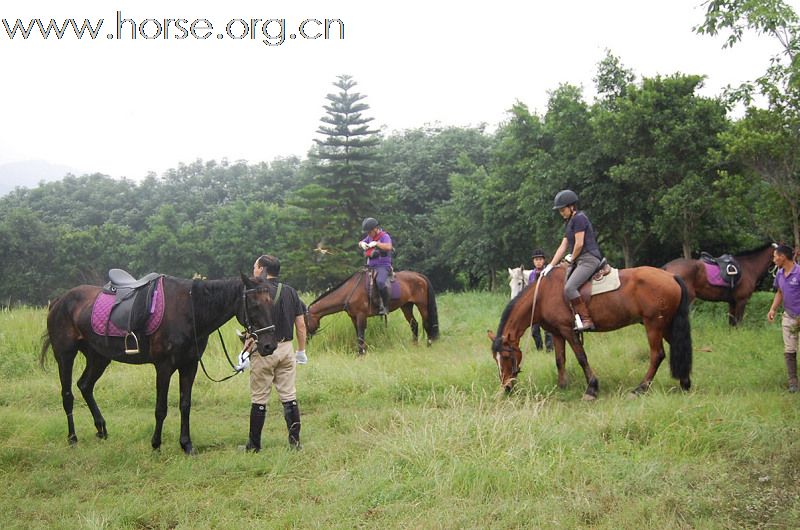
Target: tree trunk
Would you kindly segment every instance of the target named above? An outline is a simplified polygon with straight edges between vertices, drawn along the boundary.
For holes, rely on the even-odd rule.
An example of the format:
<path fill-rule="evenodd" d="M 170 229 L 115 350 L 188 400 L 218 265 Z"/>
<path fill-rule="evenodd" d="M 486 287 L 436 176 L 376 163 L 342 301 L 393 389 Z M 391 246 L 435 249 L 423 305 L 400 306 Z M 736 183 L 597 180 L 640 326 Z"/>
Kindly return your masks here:
<path fill-rule="evenodd" d="M 627 236 L 623 236 L 622 247 L 624 263 L 624 268 L 631 268 L 633 261 L 631 253 L 631 246 Z"/>

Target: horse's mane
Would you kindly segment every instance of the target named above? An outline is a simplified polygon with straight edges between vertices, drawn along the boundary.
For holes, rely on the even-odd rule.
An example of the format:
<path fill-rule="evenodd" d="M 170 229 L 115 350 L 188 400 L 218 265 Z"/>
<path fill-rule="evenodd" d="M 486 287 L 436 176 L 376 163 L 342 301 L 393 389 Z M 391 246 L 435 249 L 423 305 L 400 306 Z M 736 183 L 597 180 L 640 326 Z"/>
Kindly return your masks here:
<path fill-rule="evenodd" d="M 772 246 L 772 242 L 768 242 L 756 248 L 752 249 L 736 254 L 736 257 L 745 257 L 761 253 L 765 249 Z"/>
<path fill-rule="evenodd" d="M 204 303 L 198 303 L 195 299 L 194 306 L 197 319 L 202 319 L 210 316 L 211 309 L 214 305 L 213 302 L 227 302 L 241 296 L 242 290 L 242 282 L 241 278 L 232 278 L 208 280 L 194 280 L 169 277 L 188 289 L 192 289 L 196 291 L 194 298 L 199 299 L 203 299 Z"/>
<path fill-rule="evenodd" d="M 497 329 L 495 343 L 498 339 L 502 341 L 502 332 L 504 329 L 510 315 L 512 311 L 524 292 L 528 289 L 529 285 L 524 288 L 519 294 L 508 303 L 503 312 Z"/>
<path fill-rule="evenodd" d="M 348 277 L 335 286 L 330 288 L 320 295 L 314 300 L 309 304 L 309 307 L 338 289 L 344 285 L 348 281 L 357 273 L 354 273 Z"/>

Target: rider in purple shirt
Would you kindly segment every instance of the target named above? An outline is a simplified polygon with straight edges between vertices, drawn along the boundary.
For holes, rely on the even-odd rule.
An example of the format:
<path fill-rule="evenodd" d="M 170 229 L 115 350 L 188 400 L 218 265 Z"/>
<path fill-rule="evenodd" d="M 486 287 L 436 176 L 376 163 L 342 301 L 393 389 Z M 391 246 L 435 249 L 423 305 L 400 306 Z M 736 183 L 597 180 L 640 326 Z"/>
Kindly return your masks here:
<path fill-rule="evenodd" d="M 378 315 L 386 315 L 389 311 L 391 296 L 389 281 L 391 275 L 393 247 L 391 237 L 378 226 L 378 221 L 371 217 L 365 219 L 362 224 L 362 229 L 367 235 L 359 242 L 359 246 L 364 252 L 367 259 L 367 267 L 374 270 L 376 274 L 376 282 L 380 294 L 381 306 L 378 310 Z"/>
<path fill-rule="evenodd" d="M 532 253 L 531 259 L 534 267 L 529 276 L 528 280 L 528 284 L 534 283 L 537 278 L 541 273 L 544 267 L 546 259 L 545 253 L 540 249 L 535 249 Z M 531 334 L 534 340 L 536 349 L 542 351 L 543 345 L 541 334 L 541 325 L 538 323 L 533 323 L 531 329 Z M 548 352 L 553 351 L 553 341 L 552 336 L 549 332 L 545 331 L 545 339 L 544 344 Z"/>
<path fill-rule="evenodd" d="M 793 260 L 793 249 L 785 245 L 779 245 L 773 252 L 773 262 L 778 267 L 773 287 L 777 289 L 771 306 L 767 316 L 770 323 L 774 320 L 778 306 L 783 304 L 784 310 L 782 321 L 785 360 L 788 374 L 788 386 L 789 392 L 798 392 L 797 365 L 796 359 L 798 343 L 798 327 L 800 323 L 800 268 Z"/>

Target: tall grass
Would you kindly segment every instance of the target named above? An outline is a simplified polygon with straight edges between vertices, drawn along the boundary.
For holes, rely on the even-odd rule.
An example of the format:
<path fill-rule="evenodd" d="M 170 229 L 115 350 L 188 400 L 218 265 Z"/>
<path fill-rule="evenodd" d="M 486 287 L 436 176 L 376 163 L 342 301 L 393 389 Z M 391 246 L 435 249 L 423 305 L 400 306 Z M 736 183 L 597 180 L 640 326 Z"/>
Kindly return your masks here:
<path fill-rule="evenodd" d="M 444 294 L 438 297 L 442 336 L 432 347 L 411 344 L 409 328 L 398 311 L 390 316 L 387 327 L 378 319 L 369 319 L 367 356 L 356 357 L 353 326 L 344 314 L 323 318 L 323 331 L 308 344 L 310 364 L 298 367 L 298 393 L 303 416 L 303 452 L 288 451 L 281 406 L 272 396 L 260 455 L 246 454 L 237 449 L 246 439 L 249 405 L 246 375 L 218 385 L 198 374 L 192 410 L 192 436 L 199 455 L 185 458 L 178 445 L 177 382 L 173 382 L 162 450 L 151 450 L 155 385 L 153 368 L 112 364 L 94 392 L 108 422 L 109 440 L 96 440 L 91 416 L 78 394 L 75 410 L 78 446 L 68 446 L 57 373 L 52 361 L 44 372 L 36 364 L 46 312 L 41 308 L 0 312 L 0 526 L 7 528 L 777 528 L 800 527 L 800 453 L 798 396 L 786 393 L 780 329 L 764 319 L 770 295 L 757 292 L 740 329 L 728 329 L 722 304 L 695 304 L 692 315 L 695 356 L 692 392 L 682 393 L 664 364 L 647 396 L 629 397 L 647 369 L 647 343 L 641 326 L 586 337 L 587 355 L 601 382 L 600 399 L 590 404 L 579 400 L 586 384 L 571 352 L 568 357 L 569 388 L 558 391 L 553 355 L 535 351 L 530 337 L 523 340 L 525 356 L 517 389 L 509 397 L 502 393 L 485 330 L 495 329 L 507 298 L 497 293 Z M 205 359 L 210 373 L 217 377 L 229 371 L 217 338 L 212 338 Z M 234 325 L 224 326 L 225 342 L 232 347 Z"/>

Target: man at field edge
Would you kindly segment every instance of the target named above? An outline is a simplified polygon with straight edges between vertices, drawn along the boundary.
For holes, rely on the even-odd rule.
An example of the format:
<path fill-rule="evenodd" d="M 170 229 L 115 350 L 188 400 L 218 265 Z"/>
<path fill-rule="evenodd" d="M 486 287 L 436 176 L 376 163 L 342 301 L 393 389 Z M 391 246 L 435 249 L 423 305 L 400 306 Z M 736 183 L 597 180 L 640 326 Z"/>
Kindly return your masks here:
<path fill-rule="evenodd" d="M 784 345 L 784 354 L 788 377 L 788 391 L 794 393 L 798 391 L 797 366 L 797 358 L 798 334 L 800 323 L 800 268 L 793 261 L 793 250 L 785 245 L 780 245 L 773 251 L 773 261 L 778 268 L 773 285 L 776 291 L 772 304 L 768 312 L 767 318 L 770 322 L 774 321 L 778 306 L 783 304 L 782 328 Z"/>

